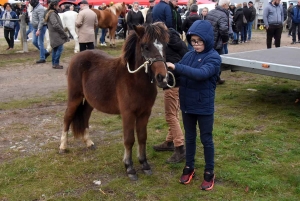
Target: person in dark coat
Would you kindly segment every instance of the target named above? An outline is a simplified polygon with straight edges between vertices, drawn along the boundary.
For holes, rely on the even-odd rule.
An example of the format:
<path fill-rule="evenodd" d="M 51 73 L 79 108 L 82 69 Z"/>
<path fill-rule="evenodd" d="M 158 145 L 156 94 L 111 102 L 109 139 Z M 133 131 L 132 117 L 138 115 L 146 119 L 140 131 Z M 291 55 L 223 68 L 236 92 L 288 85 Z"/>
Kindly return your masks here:
<path fill-rule="evenodd" d="M 168 84 L 171 86 L 176 85 L 172 88 L 166 87 L 164 90 L 165 117 L 169 127 L 168 132 L 166 139 L 163 143 L 153 146 L 154 150 L 159 151 L 174 151 L 172 156 L 166 160 L 167 163 L 176 163 L 180 162 L 185 159 L 184 136 L 180 125 L 179 118 L 179 95 L 180 75 L 176 72 L 172 70 L 168 70 L 174 74 L 175 78 L 175 84 L 172 76 L 171 78 L 170 76 Z M 166 61 L 168 62 L 175 63 L 179 62 L 188 50 L 186 44 L 182 41 L 178 32 L 174 28 L 169 28 L 169 33 L 170 39 L 167 45 L 166 50 Z"/>
<path fill-rule="evenodd" d="M 211 10 L 208 14 L 206 20 L 208 20 L 212 25 L 214 29 L 214 48 L 220 55 L 223 54 L 223 44 L 227 43 L 229 39 L 229 33 L 228 35 L 229 27 L 229 14 L 228 7 L 229 9 L 230 0 L 219 0 L 218 5 L 216 5 L 215 9 Z M 223 84 L 226 80 L 222 80 L 219 76 L 218 83 L 219 84 Z M 220 76 L 221 76 L 221 70 L 220 72 Z"/>
<path fill-rule="evenodd" d="M 63 49 L 63 44 L 69 41 L 69 37 L 68 36 L 64 30 L 61 20 L 58 14 L 59 4 L 58 6 L 59 1 L 53 0 L 50 3 L 45 16 L 45 21 L 47 24 L 48 30 L 49 32 L 50 44 L 53 49 L 52 52 L 52 68 L 55 69 L 64 69 L 62 68 L 64 67 L 59 64 L 60 59 Z"/>
<path fill-rule="evenodd" d="M 293 3 L 290 3 L 289 8 L 287 10 L 287 18 L 286 23 L 288 27 L 289 32 L 288 33 L 289 38 L 291 35 L 292 37 L 292 18 L 291 13 L 293 9 Z"/>
<path fill-rule="evenodd" d="M 182 111 L 182 118 L 185 132 L 186 154 L 186 161 L 183 173 L 180 179 L 180 183 L 187 184 L 191 181 L 195 173 L 195 161 L 197 128 L 197 122 L 200 130 L 200 140 L 203 145 L 205 166 L 204 169 L 204 179 L 200 187 L 203 190 L 212 190 L 214 186 L 215 175 L 214 172 L 214 145 L 212 131 L 213 131 L 214 113 L 214 107 L 215 91 L 221 64 L 221 58 L 217 51 L 214 48 L 214 32 L 211 23 L 206 20 L 196 20 L 188 31 L 187 40 L 190 44 L 194 46 L 195 51 L 189 51 L 179 62 L 174 64 L 167 61 L 167 66 L 180 74 L 179 98 L 180 102 L 180 108 Z"/>
<path fill-rule="evenodd" d="M 144 18 L 141 11 L 139 9 L 139 3 L 134 1 L 132 10 L 128 12 L 127 18 L 127 22 L 129 33 L 133 31 L 134 30 L 133 25 L 140 25 L 144 24 Z"/>
<path fill-rule="evenodd" d="M 146 15 L 146 19 L 145 23 L 149 24 L 153 22 L 152 15 L 152 11 L 155 5 L 155 0 L 149 0 L 149 8 Z"/>
<path fill-rule="evenodd" d="M 298 42 L 300 42 L 300 0 L 298 0 L 297 5 L 293 7 L 293 8 L 291 12 L 292 22 L 292 43 L 290 44 L 296 44 L 296 30 L 298 31 L 297 36 L 298 34 Z"/>
<path fill-rule="evenodd" d="M 12 10 L 11 5 L 10 3 L 5 3 L 3 7 L 4 7 L 4 10 L 2 16 L 4 31 L 4 36 L 7 42 L 8 46 L 6 49 L 7 50 L 13 50 L 14 46 L 14 35 L 16 23 L 16 21 L 11 21 L 10 19 L 16 19 L 18 18 L 16 13 Z M 9 20 L 5 20 L 5 19 L 9 19 Z"/>
<path fill-rule="evenodd" d="M 248 7 L 246 2 L 244 2 L 243 5 L 243 11 L 245 18 L 247 22 L 245 22 L 243 23 L 243 27 L 241 31 L 241 43 L 244 43 L 242 42 L 246 43 L 247 41 L 247 33 L 248 29 L 247 31 L 248 27 L 247 24 L 250 20 L 251 16 L 251 12 Z"/>
<path fill-rule="evenodd" d="M 161 0 L 158 4 L 154 6 L 152 13 L 153 22 L 157 22 L 160 21 L 165 23 L 165 24 L 168 28 L 172 28 L 173 27 L 172 20 L 172 11 L 169 5 L 169 0 Z"/>
<path fill-rule="evenodd" d="M 205 7 L 201 10 L 201 13 L 199 15 L 201 19 L 202 20 L 206 20 L 207 15 L 209 10 L 207 9 L 209 8 Z"/>
<path fill-rule="evenodd" d="M 236 7 L 234 3 L 231 3 L 229 7 L 229 9 L 230 15 L 234 16 L 236 11 Z"/>
<path fill-rule="evenodd" d="M 187 17 L 184 21 L 182 25 L 182 29 L 185 33 L 186 35 L 189 29 L 196 20 L 200 20 L 202 19 L 201 16 L 199 16 L 197 12 L 198 8 L 199 7 L 195 4 L 192 4 L 190 8 L 190 15 L 188 16 Z M 188 45 L 188 50 L 191 51 L 195 49 L 189 44 Z"/>
<path fill-rule="evenodd" d="M 238 44 L 239 42 L 238 43 L 239 37 L 239 33 L 242 31 L 243 27 L 243 14 L 244 16 L 243 11 L 242 4 L 237 4 L 236 9 L 236 10 L 235 14 L 233 18 L 233 22 L 234 26 L 233 24 L 234 39 L 233 44 Z"/>
<path fill-rule="evenodd" d="M 169 4 L 171 8 L 172 14 L 172 23 L 173 29 L 174 29 L 181 34 L 183 33 L 182 28 L 182 23 L 181 16 L 177 10 L 178 7 L 177 2 L 178 4 L 178 0 L 170 0 Z"/>
<path fill-rule="evenodd" d="M 249 10 L 251 12 L 251 16 L 248 22 L 247 23 L 247 29 L 248 41 L 251 41 L 252 35 L 252 26 L 254 21 L 256 17 L 256 10 L 254 6 L 253 7 L 253 2 L 251 1 L 248 2 Z"/>

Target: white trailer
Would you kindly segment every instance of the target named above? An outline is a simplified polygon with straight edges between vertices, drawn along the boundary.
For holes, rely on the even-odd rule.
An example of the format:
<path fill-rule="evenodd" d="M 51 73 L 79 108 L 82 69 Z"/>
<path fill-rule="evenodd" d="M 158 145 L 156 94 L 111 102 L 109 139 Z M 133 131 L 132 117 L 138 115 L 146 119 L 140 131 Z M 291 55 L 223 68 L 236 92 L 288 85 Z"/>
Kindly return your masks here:
<path fill-rule="evenodd" d="M 299 57 L 300 53 L 300 48 L 288 47 L 282 47 L 278 48 L 274 48 L 270 49 L 249 51 L 222 55 L 221 54 L 222 60 L 221 70 L 242 71 L 270 76 L 286 78 L 296 80 L 300 80 L 300 61 Z"/>

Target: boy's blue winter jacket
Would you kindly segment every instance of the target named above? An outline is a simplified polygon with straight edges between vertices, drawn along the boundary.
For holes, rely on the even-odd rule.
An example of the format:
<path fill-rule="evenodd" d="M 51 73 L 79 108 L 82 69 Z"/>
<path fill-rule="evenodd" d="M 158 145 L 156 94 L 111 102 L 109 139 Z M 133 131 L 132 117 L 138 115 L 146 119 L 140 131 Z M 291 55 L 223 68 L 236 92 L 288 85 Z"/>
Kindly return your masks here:
<path fill-rule="evenodd" d="M 187 33 L 187 39 L 190 44 L 191 35 L 197 35 L 204 41 L 205 47 L 204 51 L 200 53 L 193 51 L 186 53 L 180 62 L 175 64 L 175 71 L 181 74 L 180 79 L 179 98 L 180 96 L 180 105 L 182 112 L 193 114 L 204 115 L 210 115 L 214 113 L 214 103 L 216 83 L 219 75 L 220 68 L 221 62 L 221 58 L 217 52 L 213 49 L 214 43 L 214 37 L 213 28 L 210 22 L 203 20 L 196 20 L 193 24 L 189 29 Z"/>

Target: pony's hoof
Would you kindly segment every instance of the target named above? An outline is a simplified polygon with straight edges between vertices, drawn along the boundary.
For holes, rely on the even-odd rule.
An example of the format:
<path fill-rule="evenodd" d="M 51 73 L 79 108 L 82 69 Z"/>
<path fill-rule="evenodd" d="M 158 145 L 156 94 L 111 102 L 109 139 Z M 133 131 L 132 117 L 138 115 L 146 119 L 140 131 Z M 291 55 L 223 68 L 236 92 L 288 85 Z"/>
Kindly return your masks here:
<path fill-rule="evenodd" d="M 68 150 L 66 149 L 60 149 L 59 152 L 59 154 L 64 154 L 68 153 Z"/>
<path fill-rule="evenodd" d="M 151 169 L 147 170 L 143 170 L 143 172 L 147 175 L 152 175 L 153 174 Z"/>
<path fill-rule="evenodd" d="M 86 147 L 90 150 L 96 150 L 96 146 L 94 144 L 89 147 Z"/>
<path fill-rule="evenodd" d="M 137 174 L 128 174 L 128 178 L 129 177 L 131 181 L 137 181 L 138 179 L 138 178 Z"/>

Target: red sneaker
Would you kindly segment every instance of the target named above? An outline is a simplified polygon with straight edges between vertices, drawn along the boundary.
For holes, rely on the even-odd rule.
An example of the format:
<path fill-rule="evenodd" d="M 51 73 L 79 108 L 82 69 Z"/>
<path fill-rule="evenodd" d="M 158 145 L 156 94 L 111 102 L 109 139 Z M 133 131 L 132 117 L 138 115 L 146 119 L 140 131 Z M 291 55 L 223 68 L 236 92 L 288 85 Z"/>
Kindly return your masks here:
<path fill-rule="evenodd" d="M 202 190 L 208 190 L 206 191 L 212 190 L 214 186 L 215 174 L 214 174 L 210 172 L 205 172 L 204 175 L 204 180 L 201 185 L 200 188 Z"/>
<path fill-rule="evenodd" d="M 186 167 L 183 169 L 183 173 L 179 181 L 182 184 L 189 184 L 192 179 L 195 175 L 195 170 L 188 167 Z"/>

